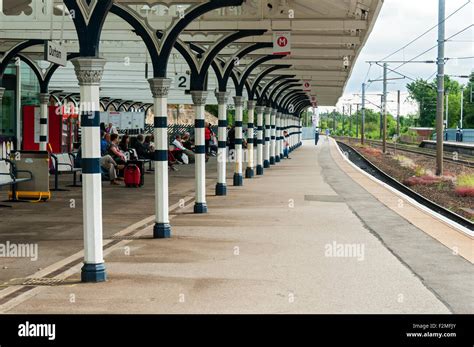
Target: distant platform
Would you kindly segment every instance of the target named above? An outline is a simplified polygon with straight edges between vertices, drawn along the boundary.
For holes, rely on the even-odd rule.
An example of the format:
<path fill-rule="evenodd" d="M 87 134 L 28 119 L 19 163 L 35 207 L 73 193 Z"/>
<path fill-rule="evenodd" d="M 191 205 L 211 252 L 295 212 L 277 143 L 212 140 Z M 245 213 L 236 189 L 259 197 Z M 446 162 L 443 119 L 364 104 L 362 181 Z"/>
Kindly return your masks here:
<path fill-rule="evenodd" d="M 452 151 L 456 151 L 462 154 L 470 155 L 474 155 L 474 143 L 458 142 L 448 141 L 444 141 L 444 149 L 447 150 Z M 430 140 L 425 140 L 421 142 L 420 147 L 426 148 L 430 148 L 435 149 L 436 147 L 436 141 Z"/>

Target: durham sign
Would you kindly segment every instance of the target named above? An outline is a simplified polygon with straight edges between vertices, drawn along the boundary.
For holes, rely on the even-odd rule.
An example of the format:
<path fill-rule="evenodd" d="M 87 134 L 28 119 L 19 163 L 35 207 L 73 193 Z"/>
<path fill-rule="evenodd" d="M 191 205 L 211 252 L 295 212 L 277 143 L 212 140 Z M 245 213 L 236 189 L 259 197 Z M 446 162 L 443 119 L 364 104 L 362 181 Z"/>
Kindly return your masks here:
<path fill-rule="evenodd" d="M 67 62 L 67 52 L 65 48 L 61 45 L 55 43 L 51 41 L 47 41 L 45 44 L 44 59 L 45 60 L 49 62 L 57 64 L 61 66 L 66 66 Z"/>

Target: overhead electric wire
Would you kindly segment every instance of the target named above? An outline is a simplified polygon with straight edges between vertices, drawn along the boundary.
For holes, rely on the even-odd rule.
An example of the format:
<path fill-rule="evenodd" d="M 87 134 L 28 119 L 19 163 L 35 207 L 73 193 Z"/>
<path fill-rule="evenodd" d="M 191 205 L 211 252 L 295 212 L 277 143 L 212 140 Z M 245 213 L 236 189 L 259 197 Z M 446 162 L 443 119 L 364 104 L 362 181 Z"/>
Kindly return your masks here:
<path fill-rule="evenodd" d="M 418 58 L 423 55 L 432 50 L 438 47 L 438 44 L 435 45 L 431 47 L 419 54 L 405 62 L 392 69 L 390 69 L 394 72 L 403 66 Z M 474 26 L 474 24 L 472 24 L 462 29 L 445 39 L 445 42 L 450 40 L 452 38 L 462 33 L 470 28 Z M 377 78 L 378 79 L 379 79 L 383 76 L 382 75 Z"/>
<path fill-rule="evenodd" d="M 438 23 L 405 45 L 401 48 L 381 59 L 380 62 L 387 59 L 412 44 L 432 30 L 460 11 L 462 9 L 470 3 L 472 3 L 472 0 L 469 0 L 445 18 L 444 21 Z M 393 69 L 389 69 L 393 72 L 400 73 L 396 71 L 396 70 L 409 63 L 413 61 L 433 49 L 438 47 L 438 43 L 432 47 L 428 49 L 407 61 L 401 64 Z M 474 24 L 472 24 L 457 32 L 446 39 L 445 38 L 445 42 L 462 33 L 472 27 Z M 366 83 L 371 70 L 372 65 L 370 62 L 369 68 L 365 77 L 364 83 Z M 365 91 L 367 92 L 373 82 L 368 82 L 365 87 Z M 406 77 L 414 81 L 414 79 L 410 77 L 405 74 L 402 74 Z M 380 79 L 383 76 L 381 75 L 374 80 Z M 436 72 L 430 76 L 429 79 L 433 76 Z"/>
<path fill-rule="evenodd" d="M 372 63 L 370 63 L 369 66 L 368 70 L 364 79 L 364 82 L 365 84 L 370 73 L 372 65 Z"/>
<path fill-rule="evenodd" d="M 428 81 L 435 76 L 433 75 L 436 75 L 437 71 L 436 71 L 430 75 L 426 80 L 427 81 Z"/>
<path fill-rule="evenodd" d="M 381 61 L 383 61 L 387 59 L 397 53 L 403 50 L 407 47 L 409 46 L 431 31 L 439 26 L 439 25 L 447 20 L 458 12 L 470 3 L 473 0 L 469 0 L 449 15 L 442 21 L 438 23 L 421 34 L 407 44 L 380 60 Z"/>

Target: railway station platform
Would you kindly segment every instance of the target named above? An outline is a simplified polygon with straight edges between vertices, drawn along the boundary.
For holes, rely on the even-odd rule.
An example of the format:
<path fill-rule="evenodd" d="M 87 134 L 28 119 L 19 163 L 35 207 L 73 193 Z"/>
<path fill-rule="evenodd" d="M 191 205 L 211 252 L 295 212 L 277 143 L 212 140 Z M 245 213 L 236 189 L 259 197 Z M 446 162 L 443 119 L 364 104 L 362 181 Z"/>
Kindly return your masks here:
<path fill-rule="evenodd" d="M 138 195 L 134 190 L 104 189 L 104 254 L 109 280 L 101 283 L 81 283 L 82 250 L 81 209 L 72 213 L 67 203 L 74 195 L 80 207 L 80 190 L 58 193 L 59 198 L 48 205 L 37 205 L 33 214 L 29 205 L 15 206 L 5 219 L 11 233 L 7 237 L 25 241 L 40 239 L 39 250 L 44 253 L 33 267 L 12 260 L 1 271 L 0 312 L 5 313 L 430 313 L 473 313 L 473 242 L 471 238 L 361 173 L 346 160 L 332 139 L 323 137 L 316 148 L 310 140 L 291 154 L 291 160 L 284 160 L 253 179 L 246 179 L 242 187 L 229 186 L 228 196 L 214 197 L 215 161 L 208 164 L 208 214 L 193 214 L 193 170 L 190 166 L 170 175 L 170 211 L 173 234 L 169 239 L 153 239 L 153 180 L 149 179 Z M 34 279 L 25 286 L 24 278 Z M 29 218 L 21 218 L 28 211 Z"/>
<path fill-rule="evenodd" d="M 462 142 L 444 141 L 443 146 L 445 151 L 453 152 L 457 152 L 461 154 L 466 154 L 471 156 L 474 155 L 474 143 Z M 420 147 L 422 147 L 432 149 L 436 149 L 436 141 L 429 140 L 425 140 L 421 143 Z"/>

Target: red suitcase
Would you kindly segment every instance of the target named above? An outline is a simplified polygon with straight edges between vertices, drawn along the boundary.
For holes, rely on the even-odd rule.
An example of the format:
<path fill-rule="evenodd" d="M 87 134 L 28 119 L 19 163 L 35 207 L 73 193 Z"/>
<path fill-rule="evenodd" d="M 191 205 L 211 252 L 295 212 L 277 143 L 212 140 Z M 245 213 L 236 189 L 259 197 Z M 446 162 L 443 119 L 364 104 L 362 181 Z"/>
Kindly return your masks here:
<path fill-rule="evenodd" d="M 127 166 L 124 171 L 124 182 L 127 187 L 134 187 L 138 188 L 140 185 L 141 175 L 140 170 L 138 166 L 134 164 L 130 164 L 132 165 L 127 165 Z"/>

